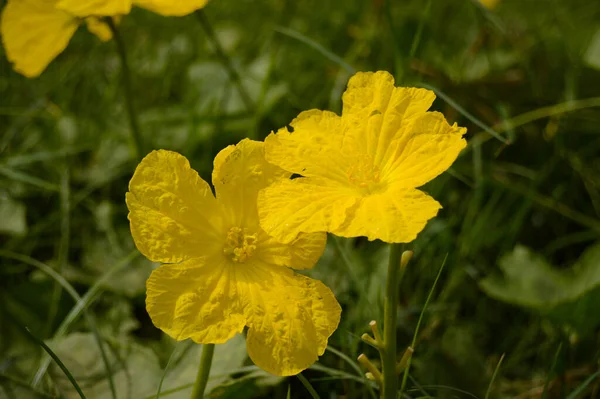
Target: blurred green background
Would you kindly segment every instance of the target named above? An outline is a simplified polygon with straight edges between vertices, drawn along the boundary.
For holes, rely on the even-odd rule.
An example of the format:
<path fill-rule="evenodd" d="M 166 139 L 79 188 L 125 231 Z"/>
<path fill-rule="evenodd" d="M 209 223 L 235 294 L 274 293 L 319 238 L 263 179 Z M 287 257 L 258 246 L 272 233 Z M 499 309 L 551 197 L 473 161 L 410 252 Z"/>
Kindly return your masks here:
<path fill-rule="evenodd" d="M 169 19 L 137 8 L 119 24 L 131 64 L 133 92 L 146 151 L 163 147 L 183 153 L 206 180 L 210 177 L 213 158 L 220 149 L 245 137 L 259 139 L 290 122 L 300 111 L 313 108 L 341 111 L 341 94 L 353 70 L 389 70 L 400 85 L 433 87 L 439 95 L 433 107 L 467 128 L 468 146 L 451 169 L 424 188 L 445 207 L 410 246 L 416 252 L 401 286 L 398 346 L 409 346 L 428 295 L 433 292 L 419 331 L 406 396 L 456 398 L 600 398 L 600 2 L 589 0 L 504 0 L 491 10 L 471 0 L 433 1 L 213 0 L 204 10 L 206 25 L 195 15 Z M 164 375 L 161 398 L 187 398 L 195 376 L 200 347 L 187 342 L 177 344 L 153 327 L 144 307 L 144 283 L 154 265 L 136 252 L 129 231 L 124 196 L 137 159 L 133 156 L 121 77 L 121 66 L 114 41 L 103 43 L 81 27 L 67 48 L 38 79 L 29 80 L 13 72 L 3 52 L 0 56 L 0 398 L 78 397 L 57 364 L 48 360 L 35 336 L 49 345 L 81 385 L 88 398 L 133 399 L 153 398 Z M 375 388 L 365 379 L 355 359 L 363 351 L 375 362 L 377 353 L 359 339 L 372 319 L 381 321 L 387 247 L 378 242 L 330 237 L 324 257 L 310 274 L 330 286 L 343 306 L 342 321 L 321 361 L 303 373 L 322 398 L 374 398 Z M 217 348 L 209 389 L 213 398 L 308 398 L 310 394 L 296 377 L 276 378 L 259 370 L 247 359 L 243 336 Z M 237 83 L 224 65 L 232 65 L 241 79 Z M 445 258 L 445 265 L 434 291 L 430 291 Z M 215 51 L 214 40 L 221 44 L 225 57 Z"/>

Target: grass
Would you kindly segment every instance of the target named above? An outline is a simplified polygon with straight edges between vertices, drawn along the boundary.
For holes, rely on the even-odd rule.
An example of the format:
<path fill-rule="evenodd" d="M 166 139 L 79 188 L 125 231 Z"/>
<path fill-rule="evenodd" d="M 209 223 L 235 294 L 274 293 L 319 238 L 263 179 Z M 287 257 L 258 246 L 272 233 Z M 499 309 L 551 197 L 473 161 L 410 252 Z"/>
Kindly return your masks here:
<path fill-rule="evenodd" d="M 314 107 L 339 112 L 345 83 L 354 70 L 389 70 L 401 85 L 429 86 L 439 94 L 433 107 L 467 129 L 468 145 L 450 171 L 423 187 L 445 207 L 410 246 L 416 252 L 401 283 L 398 307 L 398 348 L 415 347 L 403 397 L 574 398 L 599 397 L 600 325 L 600 287 L 587 287 L 576 300 L 556 306 L 533 307 L 491 298 L 480 282 L 487 278 L 502 279 L 498 262 L 521 245 L 542 256 L 549 265 L 576 275 L 582 268 L 581 255 L 600 240 L 600 66 L 592 44 L 600 14 L 600 3 L 580 0 L 547 2 L 504 0 L 492 11 L 471 0 L 449 2 L 393 1 L 331 2 L 271 0 L 264 2 L 211 2 L 201 14 L 168 19 L 137 8 L 117 26 L 128 58 L 134 106 L 125 103 L 120 60 L 115 43 L 103 43 L 81 28 L 64 51 L 38 79 L 29 80 L 13 72 L 3 53 L 0 58 L 0 256 L 0 278 L 0 398 L 70 397 L 78 393 L 62 372 L 66 369 L 87 397 L 111 398 L 111 384 L 117 398 L 188 397 L 195 372 L 186 353 L 174 354 L 175 343 L 154 327 L 145 311 L 145 281 L 154 266 L 136 253 L 129 231 L 124 195 L 137 161 L 131 144 L 139 140 L 145 149 L 165 148 L 183 153 L 203 178 L 209 180 L 214 156 L 221 149 L 248 136 L 259 139 L 290 122 L 300 112 Z M 382 300 L 388 248 L 380 242 L 330 237 L 324 256 L 310 274 L 331 286 L 343 308 L 342 321 L 322 358 L 299 378 L 277 379 L 257 370 L 237 346 L 215 354 L 223 368 L 212 377 L 211 397 L 233 398 L 376 397 L 378 390 L 354 359 L 361 353 L 378 360 L 377 351 L 360 340 L 372 320 L 382 321 Z M 62 369 L 19 327 L 24 325 L 62 361 Z M 137 110 L 140 137 L 132 140 L 128 106 Z M 529 277 L 532 269 L 525 261 L 520 275 Z M 31 383 L 41 365 L 47 368 L 37 380 Z M 531 280 L 544 285 L 547 275 Z"/>

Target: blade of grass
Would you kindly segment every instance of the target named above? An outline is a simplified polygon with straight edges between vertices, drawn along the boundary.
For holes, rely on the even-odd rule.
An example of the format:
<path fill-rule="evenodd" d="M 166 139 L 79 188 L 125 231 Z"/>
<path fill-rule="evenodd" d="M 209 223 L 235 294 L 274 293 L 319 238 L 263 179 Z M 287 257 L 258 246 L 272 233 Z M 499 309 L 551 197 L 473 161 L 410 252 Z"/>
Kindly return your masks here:
<path fill-rule="evenodd" d="M 311 370 L 319 371 L 331 375 L 331 376 L 341 380 L 350 380 L 355 381 L 361 383 L 365 385 L 369 385 L 372 387 L 376 387 L 376 383 L 365 378 L 361 376 L 359 377 L 341 370 L 330 368 L 317 363 L 310 366 Z"/>
<path fill-rule="evenodd" d="M 600 232 L 600 221 L 587 215 L 573 209 L 551 197 L 544 196 L 531 189 L 527 186 L 499 176 L 494 176 L 492 181 L 499 183 L 507 189 L 522 195 L 532 200 L 536 203 L 561 215 L 583 226 L 591 229 L 597 232 Z"/>
<path fill-rule="evenodd" d="M 348 356 L 342 352 L 336 349 L 331 346 L 326 346 L 326 350 L 338 356 L 352 367 L 357 373 L 357 375 L 364 379 L 365 384 L 367 387 L 373 399 L 378 399 L 372 387 L 369 383 L 357 362 L 355 362 Z"/>
<path fill-rule="evenodd" d="M 422 82 L 418 82 L 417 85 L 424 87 L 435 92 L 435 94 L 466 118 L 483 130 L 488 133 L 493 137 L 505 144 L 510 144 L 509 140 L 503 137 L 494 129 L 488 126 L 481 121 L 477 118 L 467 111 L 450 97 L 439 89 L 431 85 Z"/>
<path fill-rule="evenodd" d="M 581 394 L 582 394 L 589 384 L 593 381 L 600 376 L 600 370 L 599 370 L 593 374 L 589 377 L 572 392 L 566 399 L 575 399 Z"/>
<path fill-rule="evenodd" d="M 600 107 L 600 97 L 592 97 L 592 98 L 570 101 L 536 109 L 531 111 L 526 112 L 492 126 L 493 130 L 500 133 L 518 127 L 528 124 L 537 120 L 554 116 L 573 111 L 589 108 Z M 485 136 L 479 139 L 483 132 L 479 132 L 474 135 L 474 139 L 484 142 L 488 140 L 490 136 Z"/>
<path fill-rule="evenodd" d="M 244 373 L 250 373 L 262 370 L 255 366 L 244 366 L 230 371 L 226 373 L 218 374 L 211 374 L 211 378 L 216 378 L 229 377 L 233 374 Z M 172 389 L 160 392 L 160 397 L 162 398 L 189 388 L 193 387 L 194 383 L 188 383 Z M 247 378 L 257 378 L 256 376 L 249 374 L 248 375 L 241 377 L 231 381 L 234 383 L 239 382 Z M 156 399 L 156 395 L 153 394 L 142 399 Z M 219 386 L 222 387 L 228 384 L 224 383 Z"/>
<path fill-rule="evenodd" d="M 315 41 L 299 32 L 282 26 L 278 26 L 273 29 L 277 32 L 287 36 L 295 39 L 301 42 L 318 51 L 328 59 L 341 67 L 349 73 L 354 74 L 356 71 L 356 69 L 344 61 L 343 59 Z"/>
<path fill-rule="evenodd" d="M 424 8 L 423 13 L 419 20 L 419 24 L 411 45 L 408 60 L 409 58 L 409 62 L 414 58 L 417 49 L 420 43 L 421 38 L 424 27 L 425 21 L 428 19 L 432 1 L 428 0 Z M 388 3 L 390 2 L 385 2 Z"/>
<path fill-rule="evenodd" d="M 121 77 L 124 91 L 125 103 L 127 111 L 130 128 L 130 134 L 133 157 L 133 159 L 139 160 L 145 153 L 144 145 L 137 115 L 134 104 L 134 97 L 131 80 L 131 72 L 129 66 L 128 57 L 124 41 L 112 17 L 106 17 L 104 20 L 110 29 L 116 45 L 118 54 L 121 62 Z"/>
<path fill-rule="evenodd" d="M 44 109 L 32 110 L 14 108 L 4 107 L 0 107 L 0 115 L 4 116 L 27 117 L 32 119 L 35 118 L 51 119 L 55 119 L 55 116 L 47 113 L 44 113 Z M 2 4 L 0 1 L 0 5 Z"/>
<path fill-rule="evenodd" d="M 116 170 L 111 174 L 109 173 L 101 179 L 95 179 L 90 182 L 83 188 L 75 193 L 72 197 L 72 203 L 71 208 L 74 209 L 89 196 L 95 191 L 105 186 L 111 182 L 130 175 L 131 169 L 123 167 L 123 170 Z M 53 211 L 48 213 L 44 219 L 31 227 L 26 238 L 31 237 L 48 227 L 54 225 L 60 219 L 60 212 L 56 211 Z M 6 247 L 10 247 L 14 245 L 15 242 L 23 239 L 18 237 L 14 237 L 6 242 Z"/>
<path fill-rule="evenodd" d="M 70 231 L 70 176 L 68 166 L 65 164 L 62 169 L 60 184 L 60 235 L 56 268 L 58 275 L 62 272 L 66 266 L 69 251 Z M 46 325 L 43 336 L 47 336 L 52 332 L 52 328 L 58 310 L 62 292 L 62 288 L 60 284 L 56 282 L 54 284 Z"/>
<path fill-rule="evenodd" d="M 38 343 L 44 350 L 56 363 L 61 369 L 65 375 L 69 380 L 81 398 L 82 399 L 87 399 L 76 381 L 70 372 L 67 368 L 58 357 L 43 341 L 38 338 L 33 334 L 31 332 L 26 326 L 25 329 L 32 339 Z"/>
<path fill-rule="evenodd" d="M 226 69 L 231 81 L 234 83 L 246 108 L 249 112 L 253 113 L 256 107 L 254 103 L 243 84 L 240 76 L 233 64 L 230 57 L 226 53 L 218 39 L 218 38 L 203 9 L 194 12 L 201 26 L 208 38 L 220 62 Z"/>
<path fill-rule="evenodd" d="M 16 260 L 30 265 L 37 268 L 51 277 L 62 286 L 69 295 L 77 302 L 81 301 L 81 297 L 68 281 L 50 267 L 45 264 L 27 256 L 0 249 L 0 257 L 4 257 Z M 101 356 L 107 372 L 107 376 L 113 399 L 116 399 L 116 391 L 109 361 L 102 343 L 102 340 L 95 324 L 93 317 L 85 310 L 84 315 L 99 348 Z M 32 381 L 32 387 L 37 388 L 48 367 L 42 367 L 45 361 L 43 358 L 41 364 Z"/>
<path fill-rule="evenodd" d="M 423 387 L 423 386 L 416 381 L 412 376 L 409 376 L 409 380 L 410 379 L 412 384 L 416 387 L 413 389 L 422 394 L 424 398 L 428 398 L 432 397 Z"/>
<path fill-rule="evenodd" d="M 336 251 L 339 255 L 345 268 L 345 271 L 350 278 L 351 282 L 353 283 L 354 287 L 359 287 L 363 286 L 364 282 L 360 280 L 356 272 L 356 268 L 354 267 L 349 254 L 347 250 L 344 246 L 344 238 L 335 236 L 331 236 Z"/>
<path fill-rule="evenodd" d="M 393 74 L 398 82 L 403 80 L 404 72 L 407 68 L 409 63 L 408 58 L 403 63 L 400 42 L 394 22 L 394 20 L 391 9 L 391 2 L 386 0 L 383 4 L 383 11 L 389 32 L 389 38 L 382 36 L 381 41 L 390 43 L 393 63 L 393 68 L 392 66 Z"/>
<path fill-rule="evenodd" d="M 437 391 L 445 390 L 460 393 L 468 396 L 474 399 L 479 399 L 479 397 L 470 392 L 457 388 L 451 386 L 441 385 L 425 385 L 420 388 L 426 389 L 439 390 Z"/>
<path fill-rule="evenodd" d="M 117 273 L 139 256 L 138 250 L 134 250 L 119 262 L 118 262 L 95 282 L 74 306 L 60 324 L 53 336 L 53 339 L 57 339 L 64 336 L 72 324 L 93 302 L 97 297 L 101 290 L 104 283 L 110 279 L 113 275 Z M 50 361 L 49 357 L 42 360 L 38 369 L 38 373 L 44 374 L 49 366 Z"/>
<path fill-rule="evenodd" d="M 438 273 L 430 290 L 427 298 L 421 312 L 416 326 L 411 345 L 412 348 L 415 349 L 419 331 L 425 312 L 432 297 L 438 282 L 446 263 L 448 255 L 446 254 Z M 408 359 L 404 373 L 400 390 L 400 393 L 404 392 L 408 379 L 409 372 L 412 360 L 412 356 L 408 358 Z"/>
<path fill-rule="evenodd" d="M 495 369 L 487 389 L 484 399 L 489 399 L 489 398 L 493 384 L 496 378 L 501 365 L 504 359 L 505 355 L 506 354 L 502 354 Z"/>
<path fill-rule="evenodd" d="M 92 147 L 84 146 L 67 148 L 55 151 L 42 151 L 31 154 L 10 156 L 3 159 L 3 163 L 7 166 L 13 167 L 27 165 L 37 162 L 44 161 L 51 161 L 69 156 L 78 154 L 92 149 Z"/>
<path fill-rule="evenodd" d="M 320 399 L 319 395 L 306 378 L 307 377 L 304 377 L 302 373 L 298 373 L 300 374 L 297 374 L 297 377 L 301 382 L 310 394 L 311 395 L 313 399 Z"/>
<path fill-rule="evenodd" d="M 14 170 L 0 165 L 0 175 L 3 175 L 8 178 L 19 182 L 27 184 L 46 190 L 50 191 L 59 192 L 61 188 L 57 185 L 41 179 L 19 171 Z"/>
<path fill-rule="evenodd" d="M 50 394 L 33 389 L 27 382 L 18 379 L 13 376 L 8 375 L 0 373 L 0 387 L 2 387 L 2 381 L 4 380 L 13 384 L 21 387 L 28 390 L 33 393 L 37 396 L 39 396 L 51 399 L 55 398 L 55 396 Z"/>
<path fill-rule="evenodd" d="M 548 396 L 548 390 L 550 382 L 551 378 L 552 380 L 552 375 L 555 369 L 560 353 L 562 349 L 562 342 L 561 342 L 558 347 L 556 351 L 545 382 L 544 387 L 541 398 L 546 399 Z"/>

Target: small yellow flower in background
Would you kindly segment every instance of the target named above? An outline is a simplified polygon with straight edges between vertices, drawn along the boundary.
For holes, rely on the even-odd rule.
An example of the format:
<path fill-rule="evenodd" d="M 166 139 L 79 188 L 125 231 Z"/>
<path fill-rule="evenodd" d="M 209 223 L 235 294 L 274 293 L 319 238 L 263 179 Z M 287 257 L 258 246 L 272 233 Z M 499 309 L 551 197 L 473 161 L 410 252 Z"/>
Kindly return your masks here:
<path fill-rule="evenodd" d="M 30 78 L 39 76 L 51 61 L 65 49 L 73 35 L 83 20 L 87 23 L 88 29 L 104 41 L 111 40 L 112 34 L 107 25 L 99 19 L 108 16 L 116 17 L 129 13 L 133 4 L 166 16 L 180 16 L 188 14 L 205 6 L 208 0 L 182 0 L 178 1 L 168 0 L 8 0 L 0 18 L 2 41 L 8 58 L 13 64 L 16 71 Z"/>
<path fill-rule="evenodd" d="M 379 239 L 386 242 L 399 243 L 412 241 L 441 207 L 439 203 L 417 188 L 439 175 L 452 164 L 467 143 L 462 137 L 467 130 L 456 125 L 450 126 L 440 112 L 427 112 L 435 98 L 434 93 L 426 89 L 395 87 L 393 78 L 388 72 L 358 72 L 351 78 L 343 98 L 343 109 L 341 117 L 329 111 L 312 110 L 301 113 L 291 124 L 292 129 L 283 128 L 265 139 L 265 153 L 268 161 L 302 177 L 278 181 L 260 193 L 258 205 L 262 229 L 283 242 L 293 241 L 298 234 L 325 231 L 344 237 L 366 236 L 370 240 Z"/>
<path fill-rule="evenodd" d="M 68 13 L 56 8 L 56 1 L 36 0 L 9 0 L 3 10 L 0 22 L 1 28 L 2 40 L 7 57 L 13 64 L 16 71 L 28 77 L 37 77 L 53 59 L 65 49 L 79 25 L 79 20 Z"/>
<path fill-rule="evenodd" d="M 147 310 L 154 324 L 176 340 L 191 339 L 199 343 L 223 343 L 248 326 L 247 351 L 256 365 L 275 375 L 294 375 L 310 366 L 325 350 L 328 338 L 336 329 L 340 319 L 341 309 L 332 292 L 321 282 L 296 273 L 289 268 L 310 269 L 322 254 L 326 241 L 325 233 L 302 234 L 288 244 L 283 244 L 269 236 L 260 228 L 256 206 L 258 192 L 276 180 L 289 178 L 290 174 L 264 160 L 264 143 L 246 140 L 221 151 L 215 159 L 212 178 L 216 199 L 209 186 L 190 166 L 186 158 L 176 153 L 162 150 L 152 152 L 141 161 L 131 181 L 126 198 L 132 234 L 137 247 L 151 261 L 164 263 L 152 273 L 147 283 Z"/>
<path fill-rule="evenodd" d="M 489 9 L 494 9 L 500 2 L 500 0 L 479 0 L 482 5 Z"/>

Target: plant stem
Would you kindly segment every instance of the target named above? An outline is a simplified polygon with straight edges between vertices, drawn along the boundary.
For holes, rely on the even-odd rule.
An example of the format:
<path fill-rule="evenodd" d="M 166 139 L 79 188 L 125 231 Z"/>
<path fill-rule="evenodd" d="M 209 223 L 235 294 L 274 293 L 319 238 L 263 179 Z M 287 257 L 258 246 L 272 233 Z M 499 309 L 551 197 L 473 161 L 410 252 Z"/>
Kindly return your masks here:
<path fill-rule="evenodd" d="M 202 399 L 204 396 L 204 392 L 208 382 L 209 376 L 215 345 L 213 344 L 204 344 L 203 346 L 201 358 L 199 367 L 196 379 L 190 399 Z"/>
<path fill-rule="evenodd" d="M 141 134 L 137 117 L 133 101 L 133 92 L 131 82 L 131 74 L 128 61 L 126 49 L 122 38 L 112 18 L 108 17 L 104 20 L 109 26 L 116 44 L 121 63 L 122 71 L 121 71 L 125 97 L 125 101 L 127 110 L 130 128 L 132 148 L 133 155 L 136 160 L 140 159 L 144 152 L 143 149 Z"/>
<path fill-rule="evenodd" d="M 246 108 L 250 112 L 254 112 L 255 108 L 254 103 L 242 83 L 240 76 L 234 67 L 232 62 L 225 52 L 203 10 L 197 10 L 195 13 L 202 27 L 210 41 L 218 58 L 227 71 L 231 80 L 235 85 Z"/>
<path fill-rule="evenodd" d="M 397 353 L 396 342 L 397 307 L 398 299 L 398 285 L 404 273 L 404 267 L 401 267 L 401 260 L 403 249 L 403 244 L 390 244 L 390 251 L 385 295 L 384 310 L 384 322 L 383 347 L 380 351 L 381 355 L 383 380 L 382 387 L 382 398 L 389 399 L 397 399 L 398 379 L 396 372 L 396 357 Z"/>

